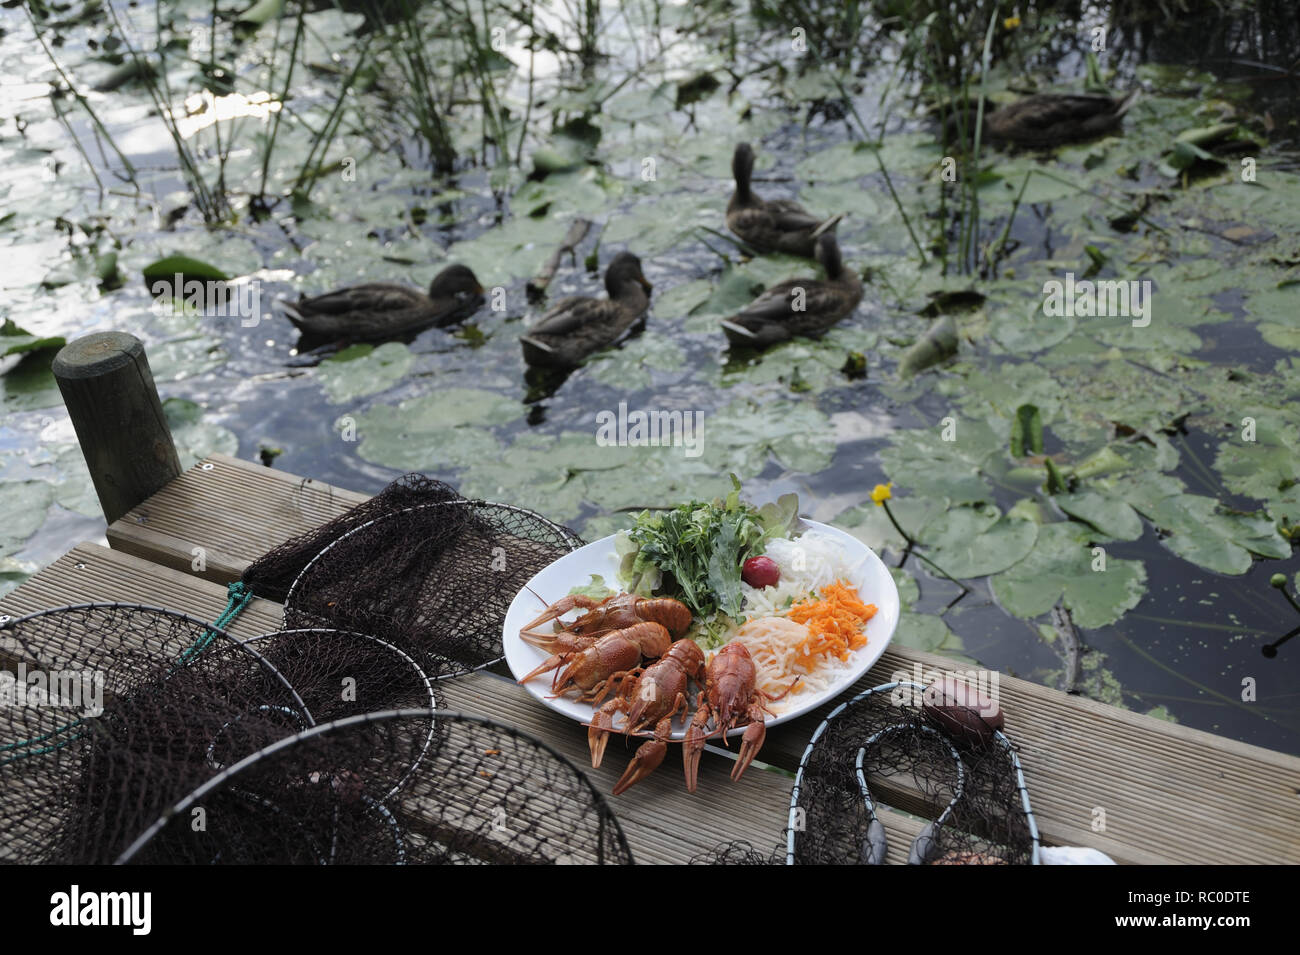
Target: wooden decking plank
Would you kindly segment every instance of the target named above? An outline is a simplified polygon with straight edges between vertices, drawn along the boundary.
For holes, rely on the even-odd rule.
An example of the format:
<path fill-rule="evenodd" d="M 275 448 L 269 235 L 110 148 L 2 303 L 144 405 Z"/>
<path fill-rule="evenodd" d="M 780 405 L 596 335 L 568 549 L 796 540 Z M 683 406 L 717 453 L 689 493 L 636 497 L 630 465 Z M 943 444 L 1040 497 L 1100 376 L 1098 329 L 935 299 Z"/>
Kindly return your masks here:
<path fill-rule="evenodd" d="M 612 803 L 638 861 L 679 863 L 722 842 L 745 839 L 762 852 L 770 851 L 781 837 L 787 813 L 791 781 L 782 774 L 752 770 L 739 784 L 729 781 L 730 760 L 707 752 L 702 761 L 699 791 L 693 796 L 685 792 L 679 760 L 670 759 L 654 776 Z M 81 544 L 0 600 L 0 612 L 17 616 L 74 603 L 99 601 L 141 603 L 176 610 L 204 620 L 215 619 L 225 607 L 225 589 L 219 585 L 93 544 Z M 531 695 L 507 679 L 480 672 L 442 683 L 440 690 L 450 708 L 494 718 L 546 740 L 587 771 L 600 791 L 608 795 L 627 762 L 616 741 L 611 744 L 605 764 L 597 771 L 587 767 L 586 732 L 578 725 L 536 704 Z M 233 635 L 248 637 L 276 629 L 281 621 L 280 605 L 259 599 L 250 604 L 229 629 Z M 883 817 L 891 840 L 891 861 L 904 862 L 908 845 L 923 823 L 900 813 L 887 812 Z"/>
<path fill-rule="evenodd" d="M 365 495 L 222 455 L 214 455 L 184 474 L 108 527 L 107 536 L 113 547 L 223 584 L 239 577 L 248 564 L 273 547 L 330 520 L 367 499 Z M 203 547 L 204 569 L 193 572 L 194 547 Z"/>

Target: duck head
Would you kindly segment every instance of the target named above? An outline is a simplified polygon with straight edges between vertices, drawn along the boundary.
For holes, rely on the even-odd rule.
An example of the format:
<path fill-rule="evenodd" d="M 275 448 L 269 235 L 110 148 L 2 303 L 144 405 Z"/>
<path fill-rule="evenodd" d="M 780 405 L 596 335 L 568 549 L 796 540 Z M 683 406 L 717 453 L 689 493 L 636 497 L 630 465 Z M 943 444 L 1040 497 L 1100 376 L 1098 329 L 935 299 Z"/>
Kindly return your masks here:
<path fill-rule="evenodd" d="M 737 193 L 743 198 L 749 197 L 751 180 L 755 158 L 754 151 L 748 142 L 742 142 L 735 147 L 732 166 L 733 176 L 735 180 Z"/>
<path fill-rule="evenodd" d="M 654 288 L 643 275 L 641 263 L 638 257 L 628 252 L 620 252 L 610 263 L 606 270 L 605 279 L 606 290 L 611 298 L 617 298 L 633 284 L 640 285 L 647 297 Z"/>
<path fill-rule="evenodd" d="M 457 264 L 450 266 L 439 273 L 432 282 L 429 289 L 429 298 L 446 298 L 459 299 L 483 296 L 486 292 L 471 269 L 466 266 Z"/>

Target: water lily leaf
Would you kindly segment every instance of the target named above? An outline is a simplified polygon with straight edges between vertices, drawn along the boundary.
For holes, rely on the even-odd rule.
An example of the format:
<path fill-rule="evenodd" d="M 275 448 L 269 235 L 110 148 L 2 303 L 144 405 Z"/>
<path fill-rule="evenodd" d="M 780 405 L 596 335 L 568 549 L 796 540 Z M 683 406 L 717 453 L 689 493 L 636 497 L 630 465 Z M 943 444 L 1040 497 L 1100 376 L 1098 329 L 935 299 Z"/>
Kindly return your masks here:
<path fill-rule="evenodd" d="M 734 472 L 744 479 L 756 476 L 765 468 L 771 455 L 790 470 L 813 475 L 829 466 L 836 450 L 833 428 L 828 417 L 814 406 L 801 402 L 740 400 L 706 419 L 703 458 L 721 474 Z"/>
<path fill-rule="evenodd" d="M 6 318 L 0 329 L 0 358 L 19 354 L 63 347 L 66 343 L 64 336 L 40 336 L 34 335 L 19 327 L 10 319 Z"/>
<path fill-rule="evenodd" d="M 1031 552 L 1017 565 L 991 578 L 990 584 L 993 594 L 1004 609 L 1016 616 L 1029 619 L 1048 612 L 1060 599 L 1070 611 L 1077 625 L 1091 630 L 1114 623 L 1126 612 L 1137 606 L 1145 593 L 1147 576 L 1142 562 L 1094 554 L 1089 532 L 1068 522 L 1042 526 Z"/>
<path fill-rule="evenodd" d="M 355 416 L 356 437 L 360 439 L 359 455 L 369 461 L 398 469 L 425 470 L 442 467 L 467 467 L 499 453 L 499 444 L 488 428 L 522 417 L 523 409 L 518 402 L 497 393 L 478 389 L 450 387 L 399 403 L 396 407 L 376 406 L 369 411 Z M 335 425 L 346 434 L 347 422 L 341 419 Z"/>
<path fill-rule="evenodd" d="M 686 364 L 685 356 L 680 346 L 669 337 L 651 334 L 644 334 L 631 339 L 618 348 L 606 351 L 594 357 L 587 366 L 593 378 L 612 387 L 628 392 L 650 387 L 653 380 L 652 371 L 682 370 Z"/>
<path fill-rule="evenodd" d="M 169 425 L 182 470 L 188 469 L 203 458 L 213 454 L 236 455 L 239 444 L 238 437 L 230 430 L 204 418 L 203 408 L 193 401 L 177 398 L 168 398 L 162 404 Z"/>
<path fill-rule="evenodd" d="M 890 567 L 889 570 L 898 590 L 901 607 L 905 610 L 910 609 L 919 598 L 919 585 L 913 576 L 905 569 L 897 567 Z"/>
<path fill-rule="evenodd" d="M 147 286 L 152 287 L 156 281 L 173 281 L 176 274 L 180 274 L 185 281 L 193 280 L 206 281 L 227 281 L 232 277 L 217 267 L 185 255 L 171 255 L 143 267 L 143 275 Z"/>
<path fill-rule="evenodd" d="M 961 652 L 964 648 L 962 641 L 947 625 L 940 616 L 905 611 L 900 614 L 899 622 L 891 642 L 906 648 L 928 652 Z"/>
<path fill-rule="evenodd" d="M 1274 519 L 1286 517 L 1293 522 L 1300 522 L 1300 507 L 1295 504 L 1300 487 L 1300 453 L 1295 446 L 1296 442 L 1284 434 L 1261 427 L 1253 443 L 1224 442 L 1220 446 L 1213 464 L 1227 487 L 1233 492 L 1264 501 Z"/>
<path fill-rule="evenodd" d="M 852 534 L 873 550 L 880 553 L 887 549 L 900 554 L 906 546 L 906 542 L 894 527 L 882 506 L 868 504 L 851 508 L 834 517 L 833 524 Z M 904 530 L 913 535 L 929 521 L 945 512 L 948 503 L 943 499 L 910 496 L 902 498 L 895 497 L 890 502 L 891 511 Z"/>
<path fill-rule="evenodd" d="M 917 536 L 927 557 L 949 574 L 958 579 L 969 579 L 993 574 L 1014 566 L 1030 552 L 1038 535 L 1039 527 L 1034 521 L 1004 517 L 996 506 L 985 504 L 952 508 L 923 527 Z"/>
<path fill-rule="evenodd" d="M 891 479 L 914 494 L 947 499 L 953 504 L 974 503 L 992 499 L 992 491 L 979 473 L 983 464 L 1002 444 L 985 422 L 964 420 L 954 423 L 951 442 L 943 439 L 948 429 L 942 426 L 920 431 L 900 431 L 891 436 L 891 444 L 880 452 L 881 464 Z"/>
<path fill-rule="evenodd" d="M 0 500 L 0 557 L 6 556 L 20 549 L 23 543 L 40 528 L 46 518 L 46 513 L 54 499 L 54 492 L 50 485 L 43 481 L 4 482 Z"/>
<path fill-rule="evenodd" d="M 259 27 L 282 15 L 285 5 L 285 0 L 261 0 L 237 17 L 237 23 L 247 26 Z"/>
<path fill-rule="evenodd" d="M 933 322 L 925 335 L 910 348 L 899 363 L 899 372 L 900 378 L 906 379 L 956 354 L 959 343 L 957 328 L 954 319 L 949 315 L 944 315 Z"/>
<path fill-rule="evenodd" d="M 338 404 L 384 391 L 404 378 L 414 362 L 414 357 L 407 346 L 399 342 L 387 342 L 375 347 L 367 345 L 352 346 L 324 361 L 318 366 L 317 377 L 331 404 Z"/>
<path fill-rule="evenodd" d="M 717 222 L 718 214 L 711 204 L 702 196 L 683 191 L 666 196 L 660 191 L 654 194 L 653 201 L 643 200 L 629 212 L 611 220 L 602 235 L 602 245 L 629 244 L 643 257 L 666 251 L 674 246 L 684 234 L 699 226 L 712 226 Z"/>
<path fill-rule="evenodd" d="M 1154 523 L 1170 533 L 1160 541 L 1167 549 L 1189 561 L 1210 570 L 1229 575 L 1245 574 L 1252 565 L 1251 553 L 1278 559 L 1290 556 L 1291 546 L 1278 533 L 1274 522 L 1262 516 L 1224 513 L 1215 498 L 1179 493 L 1165 498 L 1143 513 Z"/>
<path fill-rule="evenodd" d="M 1043 428 L 1042 417 L 1038 407 L 1032 404 L 1023 404 L 1017 408 L 1015 416 L 1012 420 L 1010 444 L 1011 455 L 1018 458 L 1033 454 L 1041 454 L 1043 450 Z"/>
<path fill-rule="evenodd" d="M 0 406 L 5 412 L 30 410 L 57 406 L 62 403 L 62 397 L 50 368 L 50 353 L 30 353 L 0 377 Z"/>
<path fill-rule="evenodd" d="M 1071 494 L 1056 494 L 1053 499 L 1066 514 L 1090 525 L 1106 536 L 1121 540 L 1135 540 L 1142 536 L 1143 526 L 1141 519 L 1131 506 L 1123 500 L 1105 495 L 1095 491 L 1086 490 Z"/>

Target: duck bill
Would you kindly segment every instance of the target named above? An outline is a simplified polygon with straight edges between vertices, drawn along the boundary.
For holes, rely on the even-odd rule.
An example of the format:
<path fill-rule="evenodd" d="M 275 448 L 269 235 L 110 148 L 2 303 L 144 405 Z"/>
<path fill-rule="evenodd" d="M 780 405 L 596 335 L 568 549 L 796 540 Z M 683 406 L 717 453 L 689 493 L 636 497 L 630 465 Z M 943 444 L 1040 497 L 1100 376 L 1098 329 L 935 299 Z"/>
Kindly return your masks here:
<path fill-rule="evenodd" d="M 637 278 L 638 283 L 643 287 L 647 294 L 651 293 L 653 290 L 653 285 L 642 275 L 638 275 Z"/>

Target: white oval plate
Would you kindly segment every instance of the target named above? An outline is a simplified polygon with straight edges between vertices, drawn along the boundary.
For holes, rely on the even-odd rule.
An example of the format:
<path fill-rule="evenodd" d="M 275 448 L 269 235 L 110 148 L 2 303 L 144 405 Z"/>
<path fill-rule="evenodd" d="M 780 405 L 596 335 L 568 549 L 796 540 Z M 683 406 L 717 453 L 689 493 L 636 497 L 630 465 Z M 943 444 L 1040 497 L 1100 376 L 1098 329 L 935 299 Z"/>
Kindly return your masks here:
<path fill-rule="evenodd" d="M 875 664 L 888 645 L 899 621 L 900 603 L 894 580 L 880 558 L 853 535 L 819 522 L 801 520 L 801 531 L 817 530 L 841 544 L 855 570 L 852 581 L 864 603 L 875 604 L 877 612 L 866 625 L 867 646 L 855 651 L 849 661 L 851 669 L 828 689 L 819 693 L 802 692 L 791 698 L 792 704 L 786 711 L 766 719 L 768 728 L 793 719 L 814 709 L 848 689 Z M 538 572 L 515 597 L 505 618 L 503 640 L 506 661 L 517 680 L 540 665 L 549 655 L 519 638 L 519 631 L 529 622 L 541 614 L 545 606 L 567 595 L 574 587 L 589 584 L 592 573 L 602 576 L 609 587 L 618 589 L 618 560 L 612 535 L 567 554 Z M 592 720 L 593 706 L 566 697 L 551 698 L 552 672 L 535 677 L 523 686 L 543 704 L 584 724 Z M 684 721 L 680 716 L 675 720 L 673 739 L 683 739 Z M 733 736 L 744 732 L 744 725 L 729 732 Z"/>

